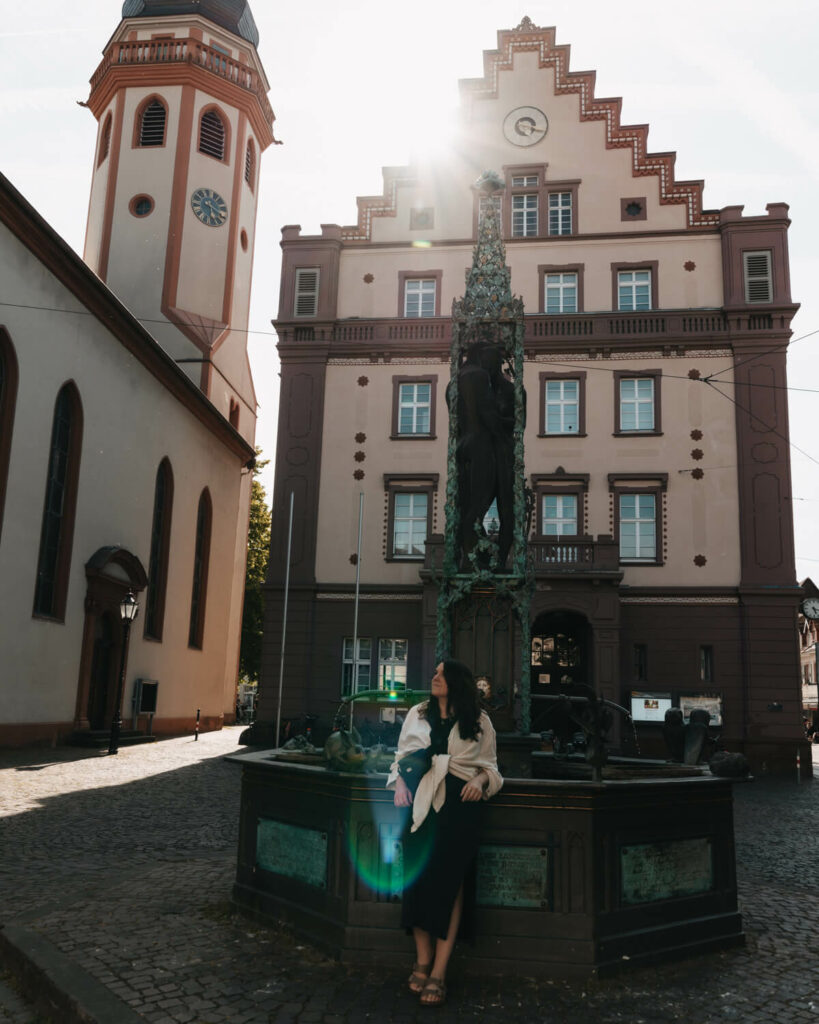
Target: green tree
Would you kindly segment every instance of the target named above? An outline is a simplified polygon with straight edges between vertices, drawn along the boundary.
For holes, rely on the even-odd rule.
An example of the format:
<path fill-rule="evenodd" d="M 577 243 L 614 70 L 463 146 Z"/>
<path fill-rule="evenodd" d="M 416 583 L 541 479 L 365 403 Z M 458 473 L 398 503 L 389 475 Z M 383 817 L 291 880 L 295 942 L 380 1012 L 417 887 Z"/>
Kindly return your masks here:
<path fill-rule="evenodd" d="M 249 521 L 245 590 L 240 653 L 240 675 L 253 682 L 258 682 L 261 664 L 264 602 L 262 588 L 268 567 L 271 527 L 271 513 L 266 501 L 266 492 L 257 477 L 269 460 L 260 460 L 261 450 L 257 448 L 252 484 Z"/>

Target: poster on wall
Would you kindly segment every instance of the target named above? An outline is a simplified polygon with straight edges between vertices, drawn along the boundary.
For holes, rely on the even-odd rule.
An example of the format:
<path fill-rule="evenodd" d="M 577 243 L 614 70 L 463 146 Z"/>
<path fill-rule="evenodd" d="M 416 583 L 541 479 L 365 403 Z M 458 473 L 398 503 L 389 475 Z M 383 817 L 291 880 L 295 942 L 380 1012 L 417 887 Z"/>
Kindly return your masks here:
<path fill-rule="evenodd" d="M 631 713 L 634 721 L 640 721 L 663 722 L 666 712 L 672 705 L 671 693 L 631 691 Z"/>
<path fill-rule="evenodd" d="M 679 706 L 683 712 L 684 722 L 688 724 L 691 711 L 697 708 L 703 708 L 709 712 L 711 716 L 709 726 L 719 726 L 723 725 L 722 714 L 722 699 L 720 695 L 714 694 L 679 694 Z"/>

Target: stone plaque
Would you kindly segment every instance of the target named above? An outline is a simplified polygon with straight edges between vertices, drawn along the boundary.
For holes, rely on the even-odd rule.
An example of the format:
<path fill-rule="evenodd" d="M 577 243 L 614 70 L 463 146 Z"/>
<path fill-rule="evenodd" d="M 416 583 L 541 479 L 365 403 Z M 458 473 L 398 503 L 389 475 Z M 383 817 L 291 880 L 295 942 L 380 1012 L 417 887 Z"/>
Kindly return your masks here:
<path fill-rule="evenodd" d="M 538 846 L 499 846 L 485 845 L 480 847 L 477 860 L 477 903 L 482 906 L 501 907 L 527 907 L 541 909 L 550 909 L 548 874 L 550 860 L 547 848 Z"/>
<path fill-rule="evenodd" d="M 256 863 L 261 868 L 321 889 L 326 889 L 327 867 L 327 837 L 326 833 L 270 819 L 260 819 L 257 826 Z"/>
<path fill-rule="evenodd" d="M 706 837 L 692 839 L 676 840 L 621 847 L 621 900 L 623 904 L 637 904 L 688 896 L 709 891 L 713 888 L 713 867 L 711 838 Z"/>

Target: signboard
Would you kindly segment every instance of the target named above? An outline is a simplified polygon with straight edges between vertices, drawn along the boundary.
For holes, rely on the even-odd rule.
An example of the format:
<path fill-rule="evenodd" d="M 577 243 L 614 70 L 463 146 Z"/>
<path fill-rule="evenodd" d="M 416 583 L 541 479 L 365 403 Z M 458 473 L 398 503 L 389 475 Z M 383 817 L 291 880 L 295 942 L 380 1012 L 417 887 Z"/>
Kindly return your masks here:
<path fill-rule="evenodd" d="M 688 723 L 691 711 L 695 708 L 703 708 L 709 712 L 711 717 L 708 725 L 715 726 L 723 725 L 722 712 L 722 697 L 717 694 L 679 694 L 679 706 L 683 712 L 684 722 Z"/>
<path fill-rule="evenodd" d="M 626 904 L 639 904 L 693 895 L 710 891 L 713 887 L 712 845 L 710 837 L 694 838 L 620 847 L 621 873 L 621 903 Z"/>
<path fill-rule="evenodd" d="M 307 884 L 322 889 L 326 889 L 327 867 L 327 834 L 322 832 L 268 819 L 259 819 L 257 827 L 256 864 L 263 869 Z"/>
<path fill-rule="evenodd" d="M 482 845 L 479 850 L 477 860 L 477 905 L 492 907 L 528 907 L 546 910 L 550 909 L 550 896 L 548 880 L 550 861 L 549 851 L 546 847 Z"/>
<path fill-rule="evenodd" d="M 631 713 L 633 721 L 641 721 L 664 722 L 666 711 L 672 707 L 672 701 L 671 694 L 666 692 L 645 692 L 631 691 Z"/>

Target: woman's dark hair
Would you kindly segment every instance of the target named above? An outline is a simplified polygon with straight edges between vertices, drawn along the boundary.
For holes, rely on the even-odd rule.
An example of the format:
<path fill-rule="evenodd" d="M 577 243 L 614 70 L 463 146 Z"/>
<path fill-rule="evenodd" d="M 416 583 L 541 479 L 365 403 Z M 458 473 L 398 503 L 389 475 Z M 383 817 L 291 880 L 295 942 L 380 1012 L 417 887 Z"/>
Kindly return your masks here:
<path fill-rule="evenodd" d="M 443 664 L 443 673 L 448 689 L 448 706 L 457 721 L 459 731 L 462 738 L 476 740 L 481 731 L 479 723 L 480 713 L 480 696 L 471 670 L 463 663 L 454 659 L 444 659 Z M 420 714 L 434 724 L 440 721 L 440 709 L 437 699 L 431 698 Z"/>

